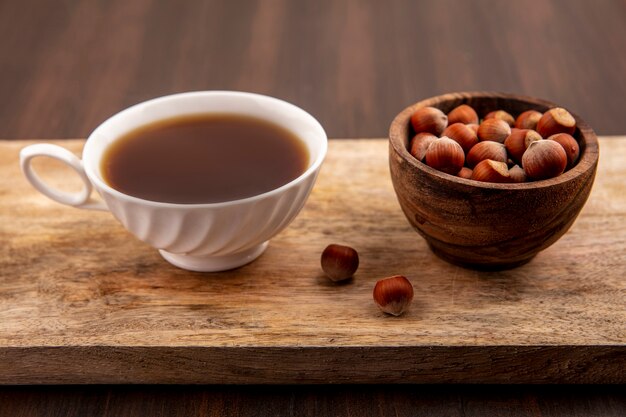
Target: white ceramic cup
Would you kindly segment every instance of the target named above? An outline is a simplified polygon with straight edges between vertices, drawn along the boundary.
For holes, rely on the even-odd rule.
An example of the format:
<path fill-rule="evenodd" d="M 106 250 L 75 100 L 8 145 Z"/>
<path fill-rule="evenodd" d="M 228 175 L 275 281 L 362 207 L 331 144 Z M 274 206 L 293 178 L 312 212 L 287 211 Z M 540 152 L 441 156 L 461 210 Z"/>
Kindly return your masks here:
<path fill-rule="evenodd" d="M 133 234 L 143 241 L 156 248 L 167 261 L 181 268 L 197 271 L 219 271 L 235 268 L 251 262 L 263 253 L 270 239 L 287 226 L 301 210 L 313 186 L 327 151 L 327 136 L 318 121 L 302 109 L 279 99 L 251 93 L 222 91 L 203 91 L 177 94 L 154 99 L 133 106 L 111 117 L 94 130 L 85 143 L 82 161 L 65 148 L 49 144 L 36 144 L 21 149 L 20 162 L 23 173 L 34 187 L 52 200 L 78 208 L 108 210 Z M 100 162 L 105 150 L 116 140 L 138 127 L 160 120 L 184 115 L 208 113 L 240 114 L 264 119 L 288 129 L 304 142 L 309 152 L 308 168 L 296 179 L 276 189 L 251 197 L 227 202 L 206 204 L 178 204 L 149 201 L 119 192 L 104 181 L 100 168 Z M 54 189 L 41 180 L 32 169 L 31 160 L 40 156 L 55 158 L 65 163 L 76 171 L 84 183 L 84 188 L 79 193 L 67 193 Z M 93 186 L 102 198 L 103 202 L 90 199 Z"/>

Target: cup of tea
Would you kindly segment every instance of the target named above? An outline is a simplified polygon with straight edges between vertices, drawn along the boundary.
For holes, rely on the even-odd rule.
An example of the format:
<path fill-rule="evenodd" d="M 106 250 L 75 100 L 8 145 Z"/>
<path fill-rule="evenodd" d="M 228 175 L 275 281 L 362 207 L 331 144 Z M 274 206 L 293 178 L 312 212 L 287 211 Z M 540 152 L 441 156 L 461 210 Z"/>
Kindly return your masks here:
<path fill-rule="evenodd" d="M 165 96 L 138 104 L 116 114 L 97 127 L 86 141 L 81 160 L 65 148 L 49 144 L 35 144 L 21 149 L 20 162 L 24 175 L 37 190 L 57 202 L 79 208 L 110 211 L 128 231 L 158 250 L 167 261 L 180 268 L 197 271 L 221 271 L 235 268 L 251 262 L 263 253 L 270 239 L 286 227 L 299 213 L 312 189 L 327 151 L 327 136 L 319 122 L 307 112 L 282 100 L 252 93 L 223 91 L 199 91 Z M 74 169 L 85 185 L 79 193 L 67 193 L 49 186 L 32 170 L 31 159 L 42 156 L 54 158 Z M 93 187 L 102 199 L 91 198 Z"/>

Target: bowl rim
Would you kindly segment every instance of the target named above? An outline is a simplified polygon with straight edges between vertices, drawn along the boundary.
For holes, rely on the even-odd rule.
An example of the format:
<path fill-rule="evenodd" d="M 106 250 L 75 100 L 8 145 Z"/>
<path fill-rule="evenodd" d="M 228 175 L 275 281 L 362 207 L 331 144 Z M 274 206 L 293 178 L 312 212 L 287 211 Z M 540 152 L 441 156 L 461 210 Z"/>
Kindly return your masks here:
<path fill-rule="evenodd" d="M 581 154 L 578 161 L 574 167 L 560 175 L 549 179 L 519 183 L 491 183 L 461 178 L 435 169 L 418 160 L 411 155 L 404 141 L 408 144 L 408 128 L 411 115 L 419 108 L 430 106 L 437 107 L 442 101 L 461 100 L 462 104 L 471 99 L 482 98 L 510 100 L 514 100 L 527 103 L 532 106 L 553 107 L 563 107 L 549 101 L 532 97 L 509 93 L 486 91 L 472 91 L 449 93 L 435 96 L 424 99 L 405 108 L 392 121 L 389 131 L 389 142 L 395 153 L 408 163 L 420 171 L 451 183 L 485 189 L 523 190 L 549 187 L 565 183 L 591 170 L 596 168 L 599 157 L 599 148 L 597 136 L 591 127 L 575 113 L 568 110 L 576 120 L 576 126 L 580 133 L 579 141 L 584 141 L 584 147 L 581 146 Z"/>

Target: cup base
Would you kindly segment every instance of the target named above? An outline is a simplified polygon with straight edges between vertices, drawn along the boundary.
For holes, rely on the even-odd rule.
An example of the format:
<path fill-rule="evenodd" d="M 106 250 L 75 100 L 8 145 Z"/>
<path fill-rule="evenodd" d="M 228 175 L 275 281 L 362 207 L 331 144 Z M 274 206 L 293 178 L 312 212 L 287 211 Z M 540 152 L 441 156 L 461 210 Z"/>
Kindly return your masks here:
<path fill-rule="evenodd" d="M 159 250 L 162 257 L 174 266 L 187 270 L 201 272 L 218 272 L 237 268 L 247 264 L 253 261 L 261 255 L 267 247 L 269 242 L 267 241 L 255 247 L 233 254 L 221 256 L 193 256 L 171 253 L 164 250 Z"/>

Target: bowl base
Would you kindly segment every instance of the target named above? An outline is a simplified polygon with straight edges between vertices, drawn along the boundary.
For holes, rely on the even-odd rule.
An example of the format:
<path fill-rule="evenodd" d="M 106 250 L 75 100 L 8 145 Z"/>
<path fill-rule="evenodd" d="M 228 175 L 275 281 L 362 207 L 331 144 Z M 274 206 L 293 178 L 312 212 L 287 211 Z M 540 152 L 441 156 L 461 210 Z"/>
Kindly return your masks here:
<path fill-rule="evenodd" d="M 437 248 L 429 243 L 428 246 L 435 255 L 447 262 L 469 269 L 484 271 L 498 271 L 512 269 L 524 265 L 533 259 L 535 255 L 533 255 L 521 260 L 511 261 L 505 261 L 485 262 L 483 263 L 452 255 Z"/>
<path fill-rule="evenodd" d="M 174 266 L 187 270 L 201 272 L 218 272 L 237 268 L 247 264 L 253 261 L 257 258 L 264 252 L 268 245 L 269 240 L 249 249 L 234 254 L 219 256 L 192 256 L 188 255 L 171 253 L 164 250 L 158 250 L 163 258 Z"/>

